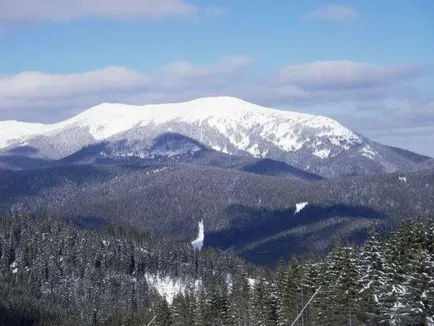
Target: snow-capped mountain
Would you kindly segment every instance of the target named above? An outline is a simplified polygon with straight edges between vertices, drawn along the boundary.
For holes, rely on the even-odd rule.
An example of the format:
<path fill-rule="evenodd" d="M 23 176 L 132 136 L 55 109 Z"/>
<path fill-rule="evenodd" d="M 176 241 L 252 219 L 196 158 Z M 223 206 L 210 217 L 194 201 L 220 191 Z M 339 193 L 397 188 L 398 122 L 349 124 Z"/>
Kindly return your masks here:
<path fill-rule="evenodd" d="M 373 142 L 351 131 L 332 119 L 322 116 L 266 108 L 231 97 L 200 98 L 189 102 L 139 106 L 106 103 L 93 107 L 70 119 L 54 124 L 39 124 L 10 121 L 0 122 L 0 150 L 4 155 L 12 151 L 16 153 L 20 148 L 31 149 L 31 156 L 46 159 L 61 159 L 91 145 L 103 142 L 109 144 L 111 155 L 123 155 L 138 156 L 149 155 L 156 138 L 165 133 L 176 133 L 184 135 L 198 141 L 197 147 L 188 148 L 192 151 L 198 150 L 201 144 L 229 154 L 246 155 L 262 158 L 270 158 L 286 162 L 299 168 L 330 177 L 335 176 L 381 172 L 391 172 L 412 166 L 415 159 L 396 150 Z M 170 151 L 170 146 L 162 147 Z M 102 151 L 101 155 L 109 154 Z M 163 155 L 160 150 L 157 155 Z"/>

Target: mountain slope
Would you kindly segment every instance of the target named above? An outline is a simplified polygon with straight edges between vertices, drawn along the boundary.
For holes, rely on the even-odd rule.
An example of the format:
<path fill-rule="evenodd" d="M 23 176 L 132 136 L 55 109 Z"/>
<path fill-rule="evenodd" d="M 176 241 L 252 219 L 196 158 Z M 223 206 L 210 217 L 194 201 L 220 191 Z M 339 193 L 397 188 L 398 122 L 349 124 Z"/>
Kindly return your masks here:
<path fill-rule="evenodd" d="M 255 262 L 273 264 L 283 257 L 287 258 L 310 250 L 322 252 L 327 251 L 334 236 L 338 234 L 345 239 L 358 242 L 365 237 L 370 225 L 374 222 L 387 226 L 402 218 L 410 216 L 426 216 L 434 210 L 434 171 L 428 170 L 404 174 L 388 174 L 344 179 L 327 180 L 310 183 L 285 178 L 259 175 L 232 170 L 202 166 L 178 164 L 171 166 L 72 165 L 31 171 L 0 171 L 0 210 L 27 213 L 47 212 L 56 215 L 102 221 L 106 220 L 182 240 L 191 241 L 196 238 L 198 221 L 204 220 L 205 230 L 205 246 L 211 245 L 238 253 Z M 296 206 L 302 203 L 308 203 L 302 210 L 296 211 Z"/>
<path fill-rule="evenodd" d="M 150 166 L 163 164 L 167 165 L 180 164 L 190 164 L 202 166 L 212 166 L 227 169 L 233 169 L 258 174 L 267 175 L 284 176 L 301 180 L 315 181 L 323 179 L 322 177 L 294 167 L 282 162 L 269 159 L 260 159 L 248 156 L 232 155 L 214 150 L 190 138 L 180 134 L 174 133 L 164 133 L 155 138 L 149 149 L 143 150 L 139 153 L 128 152 L 124 150 L 123 143 L 101 143 L 89 146 L 57 162 L 58 163 L 90 164 L 94 163 L 107 164 L 128 164 L 151 167 Z"/>
<path fill-rule="evenodd" d="M 430 159 L 425 161 L 424 161 L 417 165 L 416 165 L 414 169 L 416 170 L 427 169 L 434 169 L 434 159 Z"/>
<path fill-rule="evenodd" d="M 408 155 L 392 148 L 375 143 L 353 132 L 331 119 L 321 116 L 270 109 L 229 97 L 204 98 L 188 102 L 157 105 L 135 106 L 119 104 L 101 104 L 65 121 L 51 125 L 27 124 L 10 121 L 1 122 L 0 144 L 4 156 L 10 151 L 23 146 L 35 149 L 34 157 L 48 159 L 60 159 L 70 155 L 90 145 L 105 142 L 112 146 L 111 154 L 127 154 L 139 157 L 150 150 L 154 139 L 167 132 L 177 133 L 195 140 L 212 149 L 234 155 L 245 155 L 282 161 L 301 169 L 327 177 L 347 175 L 360 175 L 383 172 L 392 172 L 409 168 L 426 158 L 416 154 Z"/>
<path fill-rule="evenodd" d="M 164 133 L 155 138 L 149 149 L 143 150 L 139 153 L 130 152 L 125 150 L 124 142 L 102 142 L 87 146 L 76 152 L 59 160 L 51 160 L 32 157 L 35 151 L 27 147 L 20 147 L 10 150 L 6 155 L 0 156 L 0 169 L 7 170 L 28 170 L 74 164 L 88 165 L 99 164 L 124 166 L 125 165 L 133 165 L 139 167 L 158 167 L 162 164 L 166 165 L 187 164 L 202 166 L 211 166 L 248 172 L 258 174 L 266 175 L 283 176 L 295 179 L 309 181 L 315 181 L 325 179 L 312 173 L 296 168 L 285 163 L 269 159 L 262 159 L 249 156 L 232 155 L 214 150 L 188 137 L 175 133 Z M 30 154 L 29 156 L 19 154 Z"/>
<path fill-rule="evenodd" d="M 235 279 L 239 274 L 254 277 L 251 272 L 260 275 L 261 271 L 246 264 L 240 259 L 220 254 L 212 250 L 195 251 L 190 244 L 170 241 L 130 229 L 110 225 L 98 232 L 84 229 L 60 219 L 42 215 L 35 218 L 24 216 L 0 216 L 0 248 L 7 248 L 7 254 L 0 255 L 0 322 L 1 326 L 14 325 L 147 325 L 154 314 L 158 312 L 158 306 L 165 298 L 171 305 L 174 296 L 181 293 L 186 294 L 191 289 L 198 291 L 207 287 L 207 281 L 211 278 L 216 280 Z M 150 316 L 147 322 L 118 322 L 114 317 L 128 312 L 134 314 L 141 309 Z"/>

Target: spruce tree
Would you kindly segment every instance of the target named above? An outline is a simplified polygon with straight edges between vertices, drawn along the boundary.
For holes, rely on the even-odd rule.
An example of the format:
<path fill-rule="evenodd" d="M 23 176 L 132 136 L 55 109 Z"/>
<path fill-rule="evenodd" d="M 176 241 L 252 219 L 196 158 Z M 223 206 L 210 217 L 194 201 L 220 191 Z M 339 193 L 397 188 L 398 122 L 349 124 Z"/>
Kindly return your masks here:
<path fill-rule="evenodd" d="M 248 279 L 246 275 L 238 275 L 238 274 L 234 276 L 231 292 L 229 296 L 229 312 L 231 320 L 233 325 L 238 326 L 250 325 L 249 304 L 249 300 L 251 291 Z"/>

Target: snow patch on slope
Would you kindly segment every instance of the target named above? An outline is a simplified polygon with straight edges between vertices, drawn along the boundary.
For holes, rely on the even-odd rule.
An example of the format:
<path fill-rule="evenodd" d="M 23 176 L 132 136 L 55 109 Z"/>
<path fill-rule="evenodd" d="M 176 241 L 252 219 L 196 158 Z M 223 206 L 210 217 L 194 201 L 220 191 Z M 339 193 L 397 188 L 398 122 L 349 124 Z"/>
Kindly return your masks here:
<path fill-rule="evenodd" d="M 16 261 L 15 261 L 11 263 L 10 266 L 12 273 L 15 274 L 18 272 L 18 269 Z"/>
<path fill-rule="evenodd" d="M 145 277 L 149 285 L 155 288 L 159 294 L 161 296 L 165 298 L 170 305 L 173 301 L 173 298 L 180 293 L 184 293 L 185 289 L 185 285 L 179 280 L 174 280 L 168 276 L 162 277 L 155 275 L 146 274 Z"/>
<path fill-rule="evenodd" d="M 173 300 L 176 295 L 180 293 L 185 294 L 187 289 L 186 283 L 190 285 L 189 281 L 185 282 L 177 278 L 172 278 L 169 276 L 164 276 L 149 274 L 145 274 L 145 277 L 149 285 L 155 289 L 161 297 L 165 298 L 168 303 L 172 304 Z M 194 292 L 199 291 L 202 286 L 202 280 L 196 279 L 194 282 L 194 289 L 193 287 Z"/>
<path fill-rule="evenodd" d="M 303 210 L 308 204 L 308 202 L 300 202 L 302 203 L 298 203 L 297 202 L 296 207 L 294 214 L 296 214 Z"/>
<path fill-rule="evenodd" d="M 229 154 L 229 152 L 227 148 L 228 147 L 221 147 L 220 145 L 214 144 L 215 145 L 211 144 L 210 147 L 215 150 L 221 152 L 228 154 Z"/>
<path fill-rule="evenodd" d="M 377 153 L 372 147 L 368 145 L 369 146 L 365 146 L 362 150 L 360 150 L 361 155 L 366 157 L 372 160 L 374 160 Z"/>
<path fill-rule="evenodd" d="M 316 149 L 313 153 L 313 155 L 318 157 L 322 159 L 325 159 L 329 157 L 331 150 L 329 149 L 321 149 L 323 150 Z"/>
<path fill-rule="evenodd" d="M 199 250 L 201 250 L 203 246 L 204 238 L 204 224 L 202 219 L 198 224 L 198 229 L 199 227 L 197 238 L 193 241 L 191 243 L 194 249 Z"/>

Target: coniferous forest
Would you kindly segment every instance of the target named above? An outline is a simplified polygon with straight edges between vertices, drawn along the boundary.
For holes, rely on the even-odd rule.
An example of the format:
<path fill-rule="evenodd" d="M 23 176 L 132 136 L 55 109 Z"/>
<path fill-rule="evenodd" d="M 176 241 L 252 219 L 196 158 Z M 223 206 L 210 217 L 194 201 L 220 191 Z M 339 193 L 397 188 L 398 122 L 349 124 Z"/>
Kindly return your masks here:
<path fill-rule="evenodd" d="M 291 325 L 298 315 L 297 325 L 432 325 L 434 321 L 434 220 L 414 220 L 403 223 L 387 236 L 377 234 L 374 226 L 367 241 L 362 247 L 342 246 L 337 238 L 331 252 L 325 257 L 309 257 L 282 263 L 272 271 L 250 265 L 237 258 L 209 249 L 196 251 L 188 244 L 161 239 L 134 230 L 111 225 L 84 228 L 71 221 L 50 216 L 32 217 L 18 215 L 0 217 L 0 325 L 148 325 Z M 302 310 L 311 298 L 310 304 Z"/>

